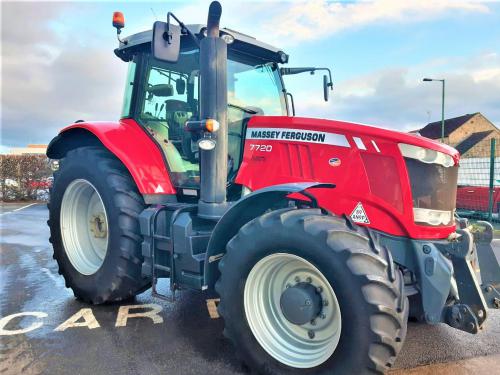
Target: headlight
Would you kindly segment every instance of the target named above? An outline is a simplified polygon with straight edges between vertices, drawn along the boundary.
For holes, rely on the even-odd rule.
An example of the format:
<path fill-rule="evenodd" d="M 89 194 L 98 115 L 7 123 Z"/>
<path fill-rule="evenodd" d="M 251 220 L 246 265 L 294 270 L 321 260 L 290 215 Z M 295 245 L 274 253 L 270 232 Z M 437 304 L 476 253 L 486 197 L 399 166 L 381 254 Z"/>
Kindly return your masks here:
<path fill-rule="evenodd" d="M 451 211 L 434 210 L 430 209 L 418 208 L 414 207 L 413 209 L 414 217 L 414 221 L 418 223 L 426 223 L 434 226 L 441 225 L 450 225 L 453 221 L 453 212 Z"/>
<path fill-rule="evenodd" d="M 214 140 L 206 138 L 203 139 L 201 139 L 198 143 L 198 147 L 203 150 L 208 151 L 215 149 L 216 143 Z"/>
<path fill-rule="evenodd" d="M 283 51 L 279 51 L 278 54 L 279 58 L 281 63 L 284 64 L 288 62 L 289 56 L 285 53 Z"/>
<path fill-rule="evenodd" d="M 225 42 L 227 44 L 232 44 L 234 41 L 234 37 L 232 35 L 224 33 L 222 33 L 221 37 Z"/>
<path fill-rule="evenodd" d="M 451 156 L 441 152 L 434 150 L 425 148 L 418 146 L 400 143 L 398 145 L 401 152 L 404 157 L 411 158 L 415 159 L 428 164 L 439 164 L 445 167 L 450 167 L 454 165 L 454 161 Z"/>

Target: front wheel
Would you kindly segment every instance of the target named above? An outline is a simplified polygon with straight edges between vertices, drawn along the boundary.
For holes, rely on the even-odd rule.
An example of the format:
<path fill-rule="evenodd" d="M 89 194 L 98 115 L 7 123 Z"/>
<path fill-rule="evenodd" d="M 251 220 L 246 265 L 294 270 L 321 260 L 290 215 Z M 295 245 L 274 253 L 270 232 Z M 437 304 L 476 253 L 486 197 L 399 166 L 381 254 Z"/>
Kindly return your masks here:
<path fill-rule="evenodd" d="M 308 209 L 285 209 L 266 214 L 246 224 L 227 245 L 227 252 L 220 262 L 221 277 L 216 286 L 221 298 L 219 311 L 225 322 L 225 335 L 233 342 L 243 361 L 257 373 L 268 374 L 309 373 L 347 374 L 380 373 L 392 366 L 406 336 L 408 302 L 404 295 L 402 274 L 395 266 L 388 251 L 380 246 L 368 229 L 355 226 L 343 219 L 322 214 L 320 210 Z"/>

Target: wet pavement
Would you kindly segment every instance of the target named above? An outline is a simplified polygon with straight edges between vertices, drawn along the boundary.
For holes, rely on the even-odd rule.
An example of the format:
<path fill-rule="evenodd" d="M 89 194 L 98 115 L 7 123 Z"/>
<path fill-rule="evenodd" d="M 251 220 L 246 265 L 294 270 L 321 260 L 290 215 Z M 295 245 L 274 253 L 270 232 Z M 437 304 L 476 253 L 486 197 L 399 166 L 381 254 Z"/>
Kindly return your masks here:
<path fill-rule="evenodd" d="M 215 297 L 204 293 L 181 291 L 175 304 L 151 298 L 148 290 L 133 300 L 120 304 L 92 306 L 78 302 L 70 290 L 65 288 L 63 278 L 58 275 L 56 262 L 52 259 L 46 223 L 48 213 L 44 205 L 35 205 L 16 211 L 4 208 L 0 217 L 1 242 L 0 259 L 0 318 L 14 314 L 31 312 L 37 315 L 13 318 L 0 333 L 0 374 L 130 374 L 228 374 L 243 373 L 231 345 L 222 335 L 222 320 L 210 318 L 206 300 Z M 489 317 L 486 329 L 478 335 L 470 335 L 441 324 L 434 326 L 410 322 L 406 341 L 395 368 L 407 369 L 423 365 L 451 362 L 474 357 L 488 356 L 486 361 L 476 357 L 471 366 L 460 366 L 466 373 L 500 373 L 500 311 L 488 310 Z M 153 319 L 146 317 L 124 319 L 125 306 L 155 304 L 142 310 L 131 306 L 130 313 L 149 311 L 153 308 L 162 309 Z M 91 327 L 59 327 L 81 309 L 91 309 L 83 311 Z M 441 365 L 413 369 L 411 374 L 440 373 L 432 368 L 447 368 Z M 6 334 L 23 329 L 31 330 L 25 334 Z M 500 257 L 500 247 L 495 250 Z"/>

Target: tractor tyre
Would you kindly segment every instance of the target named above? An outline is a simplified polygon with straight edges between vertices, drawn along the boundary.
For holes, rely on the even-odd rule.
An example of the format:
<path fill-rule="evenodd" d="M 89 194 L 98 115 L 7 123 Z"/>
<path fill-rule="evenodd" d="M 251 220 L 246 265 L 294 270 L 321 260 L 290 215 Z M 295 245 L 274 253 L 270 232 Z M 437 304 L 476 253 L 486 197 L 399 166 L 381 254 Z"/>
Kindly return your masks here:
<path fill-rule="evenodd" d="M 379 245 L 375 234 L 366 228 L 355 225 L 348 219 L 324 214 L 318 209 L 294 209 L 288 208 L 267 213 L 245 224 L 227 245 L 227 252 L 219 262 L 220 278 L 215 287 L 220 296 L 219 312 L 225 323 L 224 335 L 234 343 L 238 357 L 253 371 L 260 374 L 354 374 L 382 373 L 392 366 L 406 336 L 408 301 L 404 294 L 403 275 L 393 262 L 389 251 Z"/>
<path fill-rule="evenodd" d="M 69 151 L 59 164 L 59 168 L 55 173 L 50 196 L 48 225 L 50 229 L 50 238 L 54 251 L 54 258 L 58 264 L 60 273 L 65 279 L 66 287 L 71 288 L 78 299 L 95 304 L 119 301 L 132 297 L 149 288 L 151 281 L 141 276 L 141 266 L 143 259 L 141 252 L 141 236 L 139 228 L 139 215 L 145 207 L 145 203 L 132 178 L 121 162 L 105 149 L 98 147 L 81 147 Z"/>

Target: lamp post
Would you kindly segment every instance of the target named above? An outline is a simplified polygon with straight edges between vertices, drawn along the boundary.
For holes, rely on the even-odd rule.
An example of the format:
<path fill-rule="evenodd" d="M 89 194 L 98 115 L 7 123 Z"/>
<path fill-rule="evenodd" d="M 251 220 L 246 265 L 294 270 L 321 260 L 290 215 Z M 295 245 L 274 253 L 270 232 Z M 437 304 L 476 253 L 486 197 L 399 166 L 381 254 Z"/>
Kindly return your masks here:
<path fill-rule="evenodd" d="M 445 79 L 438 79 L 424 78 L 423 81 L 425 82 L 438 81 L 442 83 L 442 110 L 441 129 L 441 142 L 445 143 L 444 142 L 444 112 L 445 92 Z"/>

